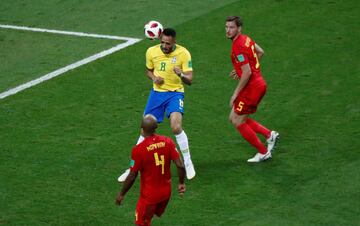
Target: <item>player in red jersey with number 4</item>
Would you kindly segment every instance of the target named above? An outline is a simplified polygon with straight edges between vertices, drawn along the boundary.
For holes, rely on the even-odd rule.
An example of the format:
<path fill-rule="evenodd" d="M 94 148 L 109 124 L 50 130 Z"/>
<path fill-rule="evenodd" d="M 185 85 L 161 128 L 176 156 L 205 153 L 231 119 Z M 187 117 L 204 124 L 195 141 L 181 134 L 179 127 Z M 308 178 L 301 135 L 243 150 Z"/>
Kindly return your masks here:
<path fill-rule="evenodd" d="M 182 195 L 185 191 L 185 186 L 184 182 L 185 176 L 185 169 L 179 154 L 176 149 L 173 141 L 169 138 L 164 136 L 156 135 L 155 131 L 157 127 L 157 119 L 153 116 L 149 114 L 144 116 L 141 126 L 144 137 L 144 141 L 134 147 L 132 151 L 132 155 L 130 165 L 130 173 L 124 182 L 123 187 L 116 199 L 116 204 L 120 205 L 123 200 L 126 193 L 132 186 L 139 172 L 141 173 L 140 180 L 140 197 L 137 204 L 135 216 L 135 225 L 144 226 L 150 225 L 154 214 L 160 217 L 164 212 L 171 195 L 171 179 L 170 164 L 172 160 L 176 165 L 179 179 L 178 192 Z"/>
<path fill-rule="evenodd" d="M 280 134 L 275 131 L 271 131 L 260 124 L 256 121 L 248 117 L 251 114 L 255 113 L 258 105 L 266 92 L 266 83 L 261 74 L 260 69 L 260 59 L 264 53 L 263 49 L 249 37 L 241 33 L 242 29 L 242 20 L 237 16 L 231 16 L 226 19 L 226 34 L 227 38 L 232 40 L 231 60 L 234 68 L 234 70 L 230 72 L 230 76 L 240 81 L 239 82 L 230 100 L 230 106 L 232 109 L 229 118 L 232 123 L 243 137 L 246 140 L 257 149 L 258 153 L 252 158 L 247 160 L 250 162 L 260 162 L 270 158 Z M 267 140 L 267 148 L 257 136 L 257 133 L 262 134 Z"/>

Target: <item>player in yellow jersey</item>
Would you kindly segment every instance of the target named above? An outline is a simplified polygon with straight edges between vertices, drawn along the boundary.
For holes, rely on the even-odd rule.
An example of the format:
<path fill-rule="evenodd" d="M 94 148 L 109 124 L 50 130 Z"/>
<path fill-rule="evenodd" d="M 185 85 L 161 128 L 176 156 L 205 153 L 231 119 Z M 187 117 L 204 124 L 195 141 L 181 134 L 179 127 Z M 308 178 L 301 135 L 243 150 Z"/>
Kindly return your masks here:
<path fill-rule="evenodd" d="M 186 171 L 186 175 L 188 179 L 192 179 L 195 175 L 195 170 L 190 155 L 189 144 L 187 136 L 182 127 L 182 121 L 184 110 L 184 88 L 183 83 L 191 85 L 193 77 L 191 55 L 187 49 L 180 45 L 176 44 L 176 31 L 171 28 L 165 28 L 160 37 L 160 44 L 154 46 L 149 48 L 146 53 L 146 74 L 153 82 L 153 88 L 150 93 L 144 113 L 144 115 L 149 114 L 154 115 L 159 123 L 163 121 L 165 112 L 170 121 L 170 125 L 182 154 Z M 127 169 L 118 179 L 119 182 L 124 182 L 129 172 Z M 145 138 L 140 134 L 137 144 L 141 143 Z"/>

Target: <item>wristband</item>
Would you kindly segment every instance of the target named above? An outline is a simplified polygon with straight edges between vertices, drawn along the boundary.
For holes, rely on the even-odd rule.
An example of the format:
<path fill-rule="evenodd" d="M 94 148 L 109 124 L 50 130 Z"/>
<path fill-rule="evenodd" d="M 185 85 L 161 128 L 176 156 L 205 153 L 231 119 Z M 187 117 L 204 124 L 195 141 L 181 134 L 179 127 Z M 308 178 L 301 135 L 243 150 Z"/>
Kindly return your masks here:
<path fill-rule="evenodd" d="M 185 77 L 184 73 L 181 73 L 180 75 L 180 79 L 181 78 Z"/>

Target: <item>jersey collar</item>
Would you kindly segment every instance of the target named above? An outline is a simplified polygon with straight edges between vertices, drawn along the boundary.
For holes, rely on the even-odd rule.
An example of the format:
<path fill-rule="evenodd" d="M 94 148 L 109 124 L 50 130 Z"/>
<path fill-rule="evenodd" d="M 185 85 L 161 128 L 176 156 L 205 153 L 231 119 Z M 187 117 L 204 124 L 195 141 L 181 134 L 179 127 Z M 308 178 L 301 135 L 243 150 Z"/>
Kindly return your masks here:
<path fill-rule="evenodd" d="M 163 53 L 167 55 L 169 55 L 175 51 L 177 47 L 176 43 L 173 47 L 171 52 L 167 54 L 165 53 L 164 52 L 162 46 L 161 44 L 160 47 L 160 48 Z"/>

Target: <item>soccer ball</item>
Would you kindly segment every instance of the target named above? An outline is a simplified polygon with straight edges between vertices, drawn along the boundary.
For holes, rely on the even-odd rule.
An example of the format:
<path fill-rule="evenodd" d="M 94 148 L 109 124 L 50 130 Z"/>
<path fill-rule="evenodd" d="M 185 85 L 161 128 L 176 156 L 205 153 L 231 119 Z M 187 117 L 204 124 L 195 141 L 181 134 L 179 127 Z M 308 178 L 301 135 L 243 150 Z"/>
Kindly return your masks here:
<path fill-rule="evenodd" d="M 145 23 L 144 30 L 145 36 L 150 39 L 154 39 L 159 38 L 163 30 L 163 26 L 159 22 L 155 21 L 151 21 L 146 24 Z"/>

